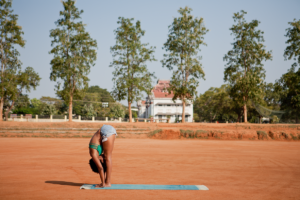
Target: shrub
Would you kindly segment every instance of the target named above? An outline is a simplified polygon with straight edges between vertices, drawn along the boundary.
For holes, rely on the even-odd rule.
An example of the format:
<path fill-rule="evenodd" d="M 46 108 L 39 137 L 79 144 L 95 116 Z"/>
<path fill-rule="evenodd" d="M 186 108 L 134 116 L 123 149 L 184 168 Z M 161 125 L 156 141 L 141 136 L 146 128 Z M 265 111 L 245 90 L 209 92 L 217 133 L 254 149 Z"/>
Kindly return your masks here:
<path fill-rule="evenodd" d="M 257 131 L 258 139 L 265 140 L 263 139 L 268 139 L 267 134 L 265 131 Z"/>
<path fill-rule="evenodd" d="M 188 138 L 195 138 L 195 136 L 194 131 L 190 130 L 184 130 L 180 129 L 180 136 L 182 136 Z"/>

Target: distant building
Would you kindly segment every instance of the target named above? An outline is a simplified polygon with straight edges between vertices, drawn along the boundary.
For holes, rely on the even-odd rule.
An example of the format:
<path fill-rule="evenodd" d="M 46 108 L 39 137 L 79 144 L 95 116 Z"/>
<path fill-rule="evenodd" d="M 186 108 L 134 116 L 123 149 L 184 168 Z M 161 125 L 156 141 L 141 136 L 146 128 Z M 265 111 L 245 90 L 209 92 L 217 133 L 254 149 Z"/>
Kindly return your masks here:
<path fill-rule="evenodd" d="M 157 120 L 167 119 L 170 115 L 170 121 L 175 122 L 182 119 L 182 101 L 178 99 L 174 103 L 172 99 L 174 95 L 168 93 L 167 89 L 169 86 L 170 80 L 158 80 L 156 86 L 152 90 L 150 95 L 145 98 L 147 99 L 143 101 L 141 100 L 137 102 L 138 110 L 138 118 L 150 118 L 150 116 Z M 185 122 L 193 122 L 193 104 L 191 100 L 187 100 L 185 111 Z"/>

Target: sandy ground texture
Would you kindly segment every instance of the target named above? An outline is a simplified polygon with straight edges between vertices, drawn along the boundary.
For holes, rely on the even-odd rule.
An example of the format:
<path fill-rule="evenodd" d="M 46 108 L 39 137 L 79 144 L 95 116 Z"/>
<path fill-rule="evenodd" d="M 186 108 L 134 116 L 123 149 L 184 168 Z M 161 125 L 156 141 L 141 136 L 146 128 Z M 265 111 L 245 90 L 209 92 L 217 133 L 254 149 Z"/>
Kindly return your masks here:
<path fill-rule="evenodd" d="M 300 142 L 274 141 L 239 141 L 197 140 L 125 139 L 117 138 L 113 154 L 113 165 L 112 184 L 171 184 L 206 185 L 210 191 L 187 191 L 135 190 L 80 190 L 79 188 L 83 183 L 92 184 L 99 183 L 99 176 L 90 170 L 88 163 L 89 157 L 88 148 L 89 138 L 0 138 L 0 199 L 133 199 L 152 199 L 268 199 L 300 199 Z"/>

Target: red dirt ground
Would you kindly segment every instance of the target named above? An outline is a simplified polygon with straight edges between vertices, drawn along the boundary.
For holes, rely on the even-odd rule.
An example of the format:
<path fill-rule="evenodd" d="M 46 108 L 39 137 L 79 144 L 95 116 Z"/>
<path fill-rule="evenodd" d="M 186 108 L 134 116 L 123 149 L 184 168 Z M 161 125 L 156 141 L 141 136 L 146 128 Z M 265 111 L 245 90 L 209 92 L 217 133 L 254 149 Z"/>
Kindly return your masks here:
<path fill-rule="evenodd" d="M 133 128 L 134 129 L 147 129 L 149 133 L 155 130 L 161 130 L 161 132 L 149 137 L 156 139 L 184 139 L 188 138 L 222 140 L 265 140 L 300 141 L 300 125 L 286 124 L 244 124 L 242 123 L 238 124 L 234 123 L 230 124 L 195 123 L 176 124 L 156 123 L 143 123 L 109 123 L 116 128 L 123 129 Z M 53 128 L 51 129 L 72 128 L 100 128 L 104 123 L 71 122 L 73 123 L 65 122 L 55 123 L 47 122 L 49 123 L 43 122 L 39 123 L 33 122 L 2 122 L 0 125 L 0 137 L 45 137 L 45 134 L 40 134 L 30 133 L 30 129 L 25 133 L 12 133 L 8 130 L 2 129 L 5 128 L 16 129 L 25 128 L 29 129 L 33 128 L 38 129 Z M 120 134 L 120 138 L 147 138 L 146 130 L 138 132 L 138 130 L 130 134 L 124 133 Z M 50 134 L 46 137 L 74 137 L 73 133 L 71 132 L 67 135 L 55 133 L 55 130 L 48 130 Z M 81 131 L 81 134 L 76 133 L 75 136 L 88 137 L 93 133 Z"/>
<path fill-rule="evenodd" d="M 125 139 L 117 138 L 113 154 L 113 165 L 112 184 L 171 184 L 206 185 L 210 191 L 177 191 L 137 190 L 80 190 L 79 187 L 84 183 L 92 184 L 99 183 L 99 177 L 90 170 L 88 163 L 89 157 L 88 148 L 89 138 L 66 139 L 62 138 L 0 138 L 0 199 L 114 199 L 152 199 L 253 199 L 300 199 L 300 142 L 274 141 L 239 141 L 203 140 L 181 140 Z"/>

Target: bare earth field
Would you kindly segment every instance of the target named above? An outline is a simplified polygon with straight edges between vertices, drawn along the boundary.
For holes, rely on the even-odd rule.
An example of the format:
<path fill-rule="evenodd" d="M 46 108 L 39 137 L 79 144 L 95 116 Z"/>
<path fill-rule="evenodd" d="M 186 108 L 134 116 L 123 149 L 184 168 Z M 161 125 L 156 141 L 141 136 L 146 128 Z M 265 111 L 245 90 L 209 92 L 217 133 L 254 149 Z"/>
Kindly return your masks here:
<path fill-rule="evenodd" d="M 300 199 L 300 142 L 291 136 L 286 138 L 282 133 L 295 135 L 299 134 L 299 126 L 289 125 L 261 125 L 231 124 L 227 125 L 215 124 L 161 124 L 139 123 L 129 124 L 125 123 L 113 124 L 121 134 L 117 137 L 113 154 L 113 165 L 112 184 L 163 184 L 206 185 L 210 191 L 170 191 L 148 190 L 80 190 L 79 188 L 83 183 L 92 184 L 99 183 L 99 176 L 91 171 L 88 164 L 89 156 L 88 149 L 89 137 L 103 124 L 87 123 L 52 123 L 2 122 L 0 126 L 1 133 L 0 142 L 0 199 L 127 199 L 234 199 Z M 259 139 L 259 131 L 263 131 L 268 135 Z M 198 133 L 208 133 L 207 138 L 198 136 Z M 279 133 L 278 138 L 272 137 L 271 133 Z M 221 137 L 212 135 L 212 133 L 219 133 Z M 250 139 L 252 134 L 258 138 Z M 240 133 L 243 137 L 238 139 Z M 231 138 L 236 134 L 237 138 Z"/>
<path fill-rule="evenodd" d="M 284 124 L 242 124 L 222 124 L 200 123 L 173 124 L 159 123 L 109 123 L 116 128 L 120 138 L 143 138 L 164 139 L 187 139 L 232 140 L 257 140 L 300 141 L 300 125 Z M 90 138 L 98 129 L 102 127 L 103 123 L 73 122 L 48 123 L 44 122 L 39 123 L 31 122 L 2 122 L 0 125 L 0 137 L 36 137 L 59 138 Z"/>

